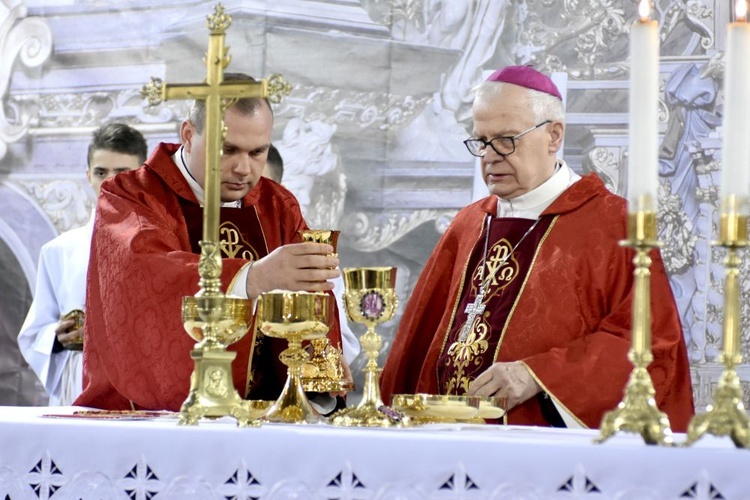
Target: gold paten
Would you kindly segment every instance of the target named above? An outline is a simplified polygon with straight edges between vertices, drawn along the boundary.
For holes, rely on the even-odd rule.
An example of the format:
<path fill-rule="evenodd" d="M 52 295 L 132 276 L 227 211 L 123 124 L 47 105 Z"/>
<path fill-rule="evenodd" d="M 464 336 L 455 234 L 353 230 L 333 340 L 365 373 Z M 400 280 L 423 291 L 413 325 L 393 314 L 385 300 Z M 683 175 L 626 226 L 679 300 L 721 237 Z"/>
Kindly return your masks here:
<path fill-rule="evenodd" d="M 600 435 L 594 442 L 601 443 L 620 431 L 640 434 L 647 444 L 672 445 L 672 436 L 668 416 L 659 410 L 655 402 L 655 393 L 653 382 L 647 369 L 653 358 L 651 347 L 650 271 L 651 259 L 648 252 L 661 245 L 656 239 L 656 215 L 654 211 L 639 211 L 629 214 L 629 239 L 619 243 L 623 246 L 634 248 L 635 254 L 633 261 L 635 286 L 632 316 L 632 345 L 627 356 L 634 366 L 625 389 L 624 399 L 620 402 L 617 408 L 605 414 L 600 427 Z M 639 206 L 652 206 L 648 203 L 640 203 Z"/>
<path fill-rule="evenodd" d="M 352 385 L 345 379 L 341 362 L 342 350 L 331 345 L 327 336 L 319 339 L 312 340 L 313 351 L 310 360 L 302 366 L 302 384 L 306 392 L 340 392 L 353 389 Z M 333 247 L 333 256 L 337 256 L 337 244 L 340 231 L 328 229 L 309 229 L 297 231 L 303 242 L 310 242 L 327 244 Z"/>
<path fill-rule="evenodd" d="M 474 404 L 473 401 L 476 400 L 479 410 L 477 417 L 483 419 L 497 419 L 502 418 L 505 414 L 507 406 L 507 397 L 492 397 L 468 396 L 466 397 L 472 402 L 469 404 Z"/>
<path fill-rule="evenodd" d="M 217 4 L 212 15 L 207 16 L 207 26 L 210 32 L 208 50 L 205 56 L 206 72 L 206 83 L 168 85 L 160 79 L 152 78 L 151 82 L 143 87 L 141 93 L 151 105 L 157 105 L 163 100 L 196 99 L 206 101 L 205 134 L 206 148 L 204 217 L 199 266 L 199 291 L 195 296 L 202 337 L 191 352 L 195 365 L 189 394 L 180 411 L 180 425 L 195 425 L 204 416 L 233 415 L 242 426 L 253 423 L 247 407 L 236 392 L 232 379 L 231 364 L 236 354 L 226 351 L 227 342 L 236 337 L 239 326 L 232 323 L 232 312 L 227 316 L 224 311 L 227 303 L 225 296 L 221 291 L 221 277 L 222 264 L 219 242 L 220 178 L 220 163 L 222 146 L 226 132 L 222 118 L 228 106 L 240 98 L 268 98 L 276 102 L 291 89 L 279 76 L 272 77 L 271 86 L 277 93 L 272 95 L 267 80 L 223 82 L 223 72 L 231 60 L 225 42 L 225 32 L 231 24 L 231 16 L 226 13 L 222 4 Z M 186 319 L 191 322 L 189 331 L 193 336 L 196 317 L 188 311 Z M 222 325 L 222 321 L 229 322 L 230 334 Z M 252 310 L 252 302 L 247 302 L 246 307 Z"/>
<path fill-rule="evenodd" d="M 484 422 L 479 417 L 480 398 L 462 396 L 448 395 L 415 394 L 413 395 L 402 394 L 392 396 L 392 407 L 409 417 L 411 424 L 471 422 Z"/>
<path fill-rule="evenodd" d="M 289 347 L 281 353 L 279 359 L 287 366 L 288 376 L 281 394 L 265 415 L 264 420 L 271 422 L 294 423 L 317 423 L 322 421 L 322 417 L 311 405 L 304 391 L 301 381 L 301 369 L 303 364 L 308 361 L 309 355 L 302 345 L 302 340 L 313 340 L 325 336 L 333 316 L 333 298 L 325 293 L 292 292 L 280 291 L 264 293 L 257 298 L 256 326 L 260 332 L 270 337 L 286 339 Z"/>
<path fill-rule="evenodd" d="M 722 200 L 719 241 L 712 244 L 727 248 L 727 255 L 724 262 L 726 273 L 724 289 L 725 304 L 723 330 L 724 336 L 721 360 L 725 367 L 715 391 L 713 404 L 708 406 L 706 413 L 694 416 L 689 425 L 686 446 L 690 445 L 706 434 L 718 436 L 729 436 L 738 448 L 750 448 L 750 422 L 742 401 L 742 390 L 735 366 L 741 363 L 742 359 L 739 349 L 741 329 L 740 284 L 739 280 L 741 260 L 737 252 L 748 245 L 747 232 L 748 218 L 736 195 L 729 195 Z"/>
<path fill-rule="evenodd" d="M 375 427 L 401 427 L 409 424 L 409 417 L 403 417 L 396 411 L 384 405 L 380 395 L 378 357 L 382 341 L 380 335 L 375 332 L 375 325 L 392 319 L 399 303 L 395 292 L 396 268 L 390 267 L 344 269 L 345 295 L 345 303 L 347 315 L 352 321 L 366 325 L 368 331 L 360 337 L 360 341 L 367 358 L 363 396 L 358 406 L 341 410 L 331 417 L 333 425 L 344 426 Z"/>

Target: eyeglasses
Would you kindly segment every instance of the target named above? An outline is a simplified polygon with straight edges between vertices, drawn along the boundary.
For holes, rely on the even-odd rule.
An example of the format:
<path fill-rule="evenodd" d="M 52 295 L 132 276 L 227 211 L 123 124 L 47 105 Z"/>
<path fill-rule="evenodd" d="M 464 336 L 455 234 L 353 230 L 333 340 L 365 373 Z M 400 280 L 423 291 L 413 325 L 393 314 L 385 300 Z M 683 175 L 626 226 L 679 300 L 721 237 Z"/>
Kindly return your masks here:
<path fill-rule="evenodd" d="M 463 141 L 470 153 L 475 156 L 480 157 L 484 156 L 488 145 L 499 155 L 504 157 L 514 153 L 516 148 L 515 141 L 524 135 L 542 126 L 552 122 L 552 120 L 546 120 L 513 136 L 492 138 L 488 141 L 483 139 L 468 139 Z"/>

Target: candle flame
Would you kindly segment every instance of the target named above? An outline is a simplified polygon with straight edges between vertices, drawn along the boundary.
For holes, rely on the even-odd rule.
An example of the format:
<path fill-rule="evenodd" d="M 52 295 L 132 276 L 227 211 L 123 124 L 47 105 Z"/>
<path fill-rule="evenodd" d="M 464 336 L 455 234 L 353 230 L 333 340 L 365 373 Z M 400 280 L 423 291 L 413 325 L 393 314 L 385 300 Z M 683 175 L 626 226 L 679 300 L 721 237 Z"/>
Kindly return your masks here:
<path fill-rule="evenodd" d="M 645 22 L 649 20 L 649 17 L 651 8 L 650 4 L 650 0 L 639 0 L 638 11 L 640 18 L 640 22 Z"/>
<path fill-rule="evenodd" d="M 735 7 L 736 21 L 742 22 L 746 22 L 747 12 L 747 4 L 745 0 L 737 0 Z"/>

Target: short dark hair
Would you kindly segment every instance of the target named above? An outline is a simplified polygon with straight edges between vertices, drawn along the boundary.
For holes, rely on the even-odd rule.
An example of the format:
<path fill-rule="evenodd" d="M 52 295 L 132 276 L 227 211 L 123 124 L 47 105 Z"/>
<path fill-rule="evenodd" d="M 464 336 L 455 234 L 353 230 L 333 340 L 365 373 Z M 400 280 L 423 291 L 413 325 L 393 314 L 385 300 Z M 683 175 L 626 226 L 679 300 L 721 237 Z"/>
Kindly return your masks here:
<path fill-rule="evenodd" d="M 283 160 L 277 148 L 272 144 L 269 147 L 266 165 L 272 178 L 276 181 L 280 183 L 283 177 L 284 167 Z"/>
<path fill-rule="evenodd" d="M 252 98 L 243 98 L 239 99 L 230 105 L 243 115 L 248 115 L 253 113 L 260 108 L 263 102 L 265 102 L 273 117 L 273 112 L 270 102 L 267 98 L 250 97 Z M 187 118 L 193 125 L 198 133 L 202 135 L 206 117 L 206 105 L 204 100 L 195 100 L 191 106 Z M 258 81 L 250 76 L 243 73 L 225 73 L 223 76 L 223 81 L 229 81 L 248 80 L 254 82 Z"/>
<path fill-rule="evenodd" d="M 145 163 L 148 153 L 148 145 L 142 133 L 135 129 L 123 123 L 113 122 L 99 127 L 93 132 L 91 142 L 88 147 L 87 161 L 90 167 L 93 155 L 96 150 L 105 150 L 118 153 L 137 156 L 140 164 Z"/>

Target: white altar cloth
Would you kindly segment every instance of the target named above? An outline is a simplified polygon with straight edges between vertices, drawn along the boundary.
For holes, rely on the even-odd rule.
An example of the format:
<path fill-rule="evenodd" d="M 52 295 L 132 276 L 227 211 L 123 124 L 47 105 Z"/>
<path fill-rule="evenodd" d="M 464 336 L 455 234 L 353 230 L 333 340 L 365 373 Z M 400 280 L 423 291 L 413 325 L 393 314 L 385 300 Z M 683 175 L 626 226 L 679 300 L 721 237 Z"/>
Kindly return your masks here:
<path fill-rule="evenodd" d="M 227 418 L 193 427 L 179 427 L 174 420 L 160 419 L 143 421 L 43 418 L 44 413 L 71 412 L 72 408 L 46 408 L 0 407 L 0 499 L 158 499 L 299 499 L 582 499 L 750 499 L 750 451 L 736 449 L 729 440 L 707 436 L 689 449 L 646 446 L 638 435 L 619 434 L 600 446 L 591 443 L 598 431 L 471 425 L 437 425 L 406 429 L 347 429 L 325 425 L 303 426 L 271 424 L 256 428 L 238 428 Z"/>

